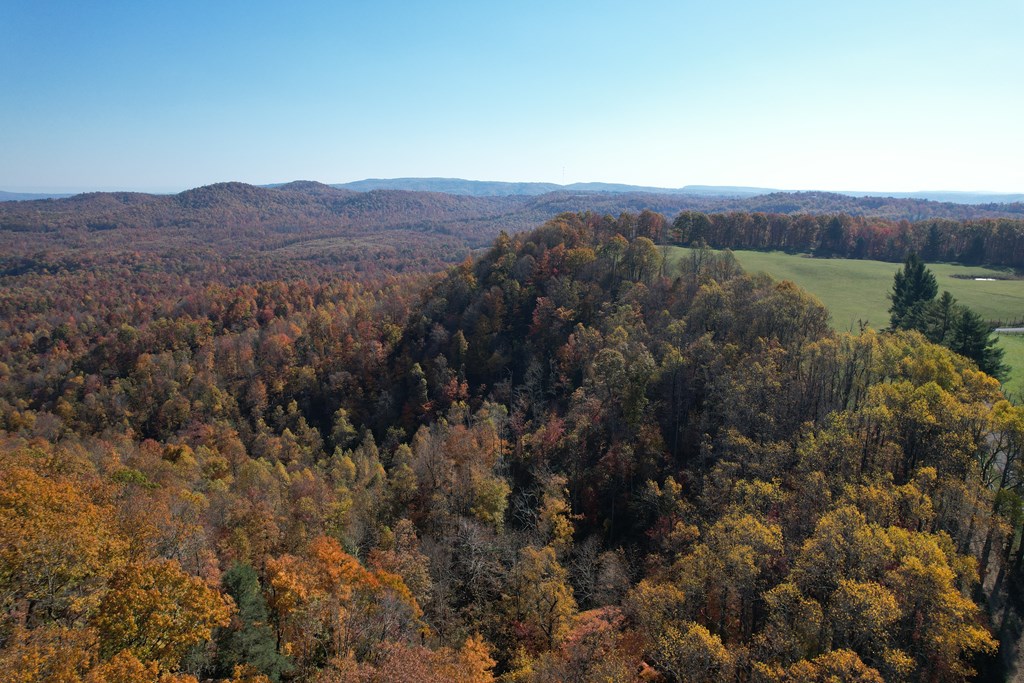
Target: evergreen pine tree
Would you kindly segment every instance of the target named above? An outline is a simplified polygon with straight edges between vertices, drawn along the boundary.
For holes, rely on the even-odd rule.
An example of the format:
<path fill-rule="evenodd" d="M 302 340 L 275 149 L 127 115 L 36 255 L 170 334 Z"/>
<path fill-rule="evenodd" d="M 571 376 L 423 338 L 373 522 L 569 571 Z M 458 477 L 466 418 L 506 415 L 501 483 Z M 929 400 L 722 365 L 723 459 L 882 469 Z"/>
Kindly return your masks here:
<path fill-rule="evenodd" d="M 903 329 L 919 331 L 934 343 L 942 344 L 953 351 L 974 361 L 982 371 L 998 379 L 1004 379 L 1010 369 L 1003 362 L 1004 351 L 996 345 L 996 338 L 992 336 L 989 327 L 981 316 L 968 308 L 958 304 L 948 291 L 944 291 L 940 298 L 936 299 L 938 288 L 936 278 L 914 252 L 907 256 L 903 269 L 895 273 L 892 293 L 888 295 L 891 302 L 890 313 L 890 329 L 895 330 Z"/>
<path fill-rule="evenodd" d="M 230 676 L 236 665 L 247 664 L 276 683 L 291 667 L 287 658 L 278 653 L 276 639 L 268 621 L 268 612 L 256 572 L 249 564 L 236 564 L 223 575 L 222 582 L 225 591 L 234 599 L 238 610 L 233 625 L 220 630 L 217 639 L 218 648 L 217 653 L 218 671 L 221 676 Z"/>
<path fill-rule="evenodd" d="M 997 337 L 992 336 L 988 325 L 980 315 L 965 307 L 958 307 L 958 313 L 955 317 L 951 328 L 947 345 L 951 350 L 975 361 L 981 370 L 994 377 L 1002 380 L 1009 368 L 1002 362 L 1004 350 L 996 346 Z"/>
<path fill-rule="evenodd" d="M 919 325 L 913 325 L 914 329 L 918 329 L 932 342 L 938 344 L 947 344 L 954 323 L 963 307 L 956 304 L 956 299 L 947 291 L 943 291 L 942 295 L 924 306 L 918 321 Z"/>
<path fill-rule="evenodd" d="M 913 251 L 907 257 L 903 269 L 895 274 L 893 290 L 889 295 L 892 304 L 889 310 L 891 329 L 916 329 L 920 327 L 925 305 L 936 297 L 938 289 L 935 277 Z"/>

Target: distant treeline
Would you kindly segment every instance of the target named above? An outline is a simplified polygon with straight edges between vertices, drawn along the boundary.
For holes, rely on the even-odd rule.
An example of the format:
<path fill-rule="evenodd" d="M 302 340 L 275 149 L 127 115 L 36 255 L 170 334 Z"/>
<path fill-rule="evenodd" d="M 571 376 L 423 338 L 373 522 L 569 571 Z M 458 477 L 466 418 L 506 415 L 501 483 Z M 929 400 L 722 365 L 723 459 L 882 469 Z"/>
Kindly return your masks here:
<path fill-rule="evenodd" d="M 916 252 L 926 261 L 956 262 L 971 265 L 986 265 L 1024 268 L 1024 221 L 1012 219 L 982 219 L 961 221 L 938 219 L 909 222 L 842 214 L 794 215 L 740 212 L 716 213 L 684 211 L 671 222 L 653 212 L 645 211 L 638 215 L 621 215 L 614 226 L 628 236 L 645 236 L 657 242 L 686 246 L 704 243 L 714 248 L 791 251 L 846 258 L 900 261 L 910 252 Z"/>

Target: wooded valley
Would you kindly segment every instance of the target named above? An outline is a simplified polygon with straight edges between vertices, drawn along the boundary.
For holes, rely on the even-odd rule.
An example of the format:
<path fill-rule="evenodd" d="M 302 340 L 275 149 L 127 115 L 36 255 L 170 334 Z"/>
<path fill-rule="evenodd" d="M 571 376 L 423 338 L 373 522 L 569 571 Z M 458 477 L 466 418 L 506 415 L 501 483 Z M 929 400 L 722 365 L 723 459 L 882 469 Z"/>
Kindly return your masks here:
<path fill-rule="evenodd" d="M 901 261 L 913 250 L 925 259 L 1017 267 L 1024 265 L 1024 223 L 1010 211 L 953 218 L 743 211 L 625 207 L 548 214 L 528 227 L 517 203 L 570 201 L 557 197 L 473 199 L 411 193 L 351 193 L 309 185 L 283 190 L 214 187 L 156 200 L 130 195 L 102 195 L 0 206 L 0 669 L 10 681 L 124 682 L 409 681 L 960 681 L 1000 674 L 1016 643 L 1024 561 L 1024 414 L 976 364 L 910 329 L 838 333 L 821 303 L 791 283 L 743 272 L 733 257 L 705 247 L 776 249 Z M 659 244 L 694 245 L 687 258 L 667 264 Z M 338 206 L 348 201 L 373 209 L 340 221 Z M 416 219 L 389 201 L 422 207 Z"/>

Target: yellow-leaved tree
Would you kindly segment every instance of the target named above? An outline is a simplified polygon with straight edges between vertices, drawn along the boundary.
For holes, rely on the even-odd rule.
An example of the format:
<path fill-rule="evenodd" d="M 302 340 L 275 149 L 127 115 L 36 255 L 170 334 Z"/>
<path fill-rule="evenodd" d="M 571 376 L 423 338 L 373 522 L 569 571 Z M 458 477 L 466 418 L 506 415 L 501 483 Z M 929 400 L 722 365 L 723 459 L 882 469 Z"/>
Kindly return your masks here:
<path fill-rule="evenodd" d="M 231 602 L 201 580 L 184 572 L 176 561 L 161 559 L 128 565 L 114 574 L 93 623 L 99 635 L 101 657 L 109 659 L 125 651 L 146 665 L 156 662 L 161 671 L 175 671 L 187 651 L 196 644 L 210 639 L 213 628 L 227 626 L 234 608 Z"/>

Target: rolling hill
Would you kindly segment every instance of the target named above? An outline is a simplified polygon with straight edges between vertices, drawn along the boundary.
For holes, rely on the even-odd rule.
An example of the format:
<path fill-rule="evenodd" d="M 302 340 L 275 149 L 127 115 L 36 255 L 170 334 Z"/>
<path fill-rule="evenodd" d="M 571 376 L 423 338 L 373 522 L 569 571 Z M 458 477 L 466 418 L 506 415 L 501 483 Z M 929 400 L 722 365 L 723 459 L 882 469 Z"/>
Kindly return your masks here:
<path fill-rule="evenodd" d="M 976 206 L 911 199 L 856 197 L 824 192 L 776 193 L 746 197 L 711 196 L 683 193 L 561 191 L 536 194 L 477 195 L 389 189 L 360 192 L 309 181 L 300 181 L 273 187 L 263 187 L 234 182 L 205 186 L 170 195 L 135 193 L 88 193 L 60 199 L 0 203 L 0 231 L 21 233 L 126 229 L 198 229 L 204 242 L 241 230 L 258 232 L 353 231 L 411 229 L 457 235 L 473 247 L 486 244 L 502 230 L 513 232 L 532 228 L 560 212 L 591 211 L 609 215 L 649 209 L 671 217 L 683 210 L 697 210 L 710 213 L 735 211 L 798 214 L 843 213 L 894 220 L 1008 218 L 1024 217 L 1024 203 Z"/>

